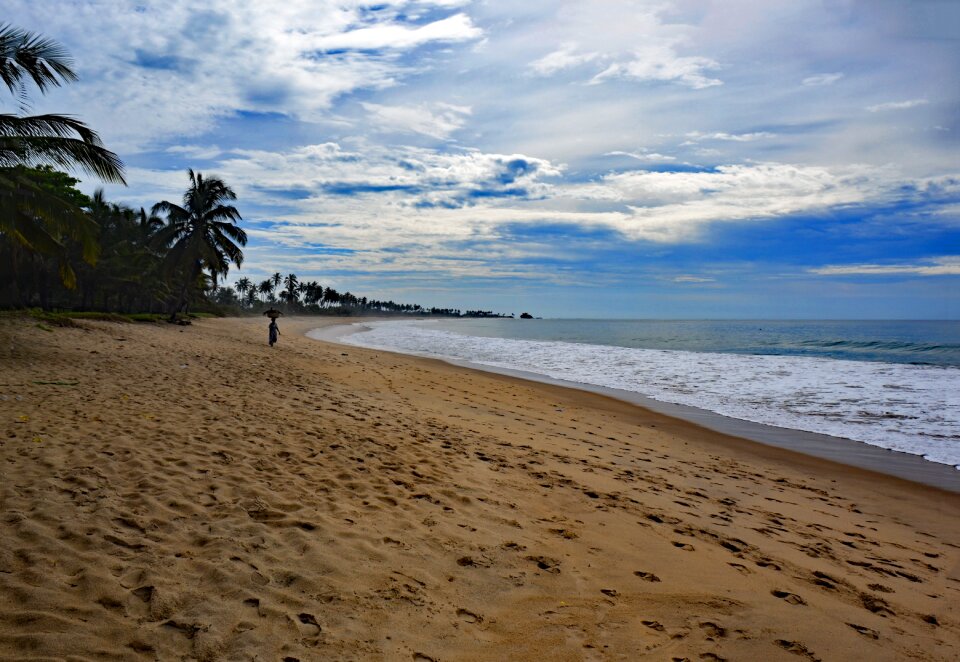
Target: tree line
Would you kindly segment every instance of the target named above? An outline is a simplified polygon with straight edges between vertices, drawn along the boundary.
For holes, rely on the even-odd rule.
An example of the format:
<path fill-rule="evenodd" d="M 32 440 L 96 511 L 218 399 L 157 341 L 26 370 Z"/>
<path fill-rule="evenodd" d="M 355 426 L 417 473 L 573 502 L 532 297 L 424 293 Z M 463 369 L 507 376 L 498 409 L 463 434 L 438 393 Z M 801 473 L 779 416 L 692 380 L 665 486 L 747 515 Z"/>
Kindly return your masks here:
<path fill-rule="evenodd" d="M 232 286 L 218 288 L 212 298 L 218 305 L 248 311 L 257 311 L 266 306 L 279 306 L 287 312 L 293 314 L 351 313 L 356 312 L 373 314 L 388 313 L 473 317 L 500 317 L 491 311 L 473 310 L 462 311 L 456 308 L 423 307 L 419 304 L 399 303 L 393 301 L 359 297 L 348 291 L 342 293 L 329 286 L 324 286 L 316 281 L 301 281 L 295 273 L 284 274 L 275 272 L 269 277 L 257 283 L 246 277 L 239 278 Z"/>

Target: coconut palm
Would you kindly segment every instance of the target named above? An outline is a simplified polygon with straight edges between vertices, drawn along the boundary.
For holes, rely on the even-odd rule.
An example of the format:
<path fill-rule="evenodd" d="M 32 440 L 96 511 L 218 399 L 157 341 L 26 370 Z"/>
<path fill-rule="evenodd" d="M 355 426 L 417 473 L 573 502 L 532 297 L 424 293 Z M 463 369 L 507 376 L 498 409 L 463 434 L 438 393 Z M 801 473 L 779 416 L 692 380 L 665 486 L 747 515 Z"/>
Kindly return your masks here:
<path fill-rule="evenodd" d="M 298 278 L 295 274 L 291 273 L 284 278 L 283 282 L 287 293 L 286 300 L 289 304 L 292 304 L 298 302 L 299 296 L 299 288 L 298 290 L 299 282 Z"/>
<path fill-rule="evenodd" d="M 236 208 L 224 203 L 236 199 L 235 192 L 220 179 L 215 177 L 206 178 L 190 169 L 188 173 L 191 185 L 184 194 L 182 206 L 164 200 L 153 206 L 152 211 L 166 214 L 168 224 L 155 235 L 158 245 L 169 249 L 167 260 L 170 271 L 179 273 L 181 285 L 179 294 L 171 311 L 171 320 L 188 304 L 190 290 L 196 286 L 204 271 L 209 271 L 209 276 L 215 289 L 217 276 L 226 275 L 230 263 L 241 265 L 244 255 L 239 247 L 247 244 L 247 235 L 236 223 L 242 218 Z"/>
<path fill-rule="evenodd" d="M 142 235 L 145 240 L 151 239 L 160 229 L 164 227 L 164 223 L 161 218 L 152 213 L 148 214 L 142 206 L 137 217 L 139 228 Z"/>
<path fill-rule="evenodd" d="M 235 284 L 235 288 L 239 295 L 241 303 L 245 303 L 247 293 L 255 287 L 248 277 L 241 277 Z"/>
<path fill-rule="evenodd" d="M 29 251 L 59 257 L 61 281 L 69 288 L 75 287 L 76 277 L 67 259 L 66 238 L 74 239 L 83 246 L 83 259 L 92 264 L 97 258 L 96 226 L 89 222 L 77 206 L 51 192 L 31 170 L 32 166 L 51 165 L 68 169 L 78 167 L 106 181 L 124 183 L 122 163 L 115 154 L 104 148 L 99 136 L 82 122 L 70 116 L 48 114 L 34 116 L 0 113 L 0 236 L 6 236 Z M 27 82 L 32 81 L 42 94 L 52 87 L 77 80 L 71 58 L 56 41 L 8 25 L 0 25 L 0 79 L 18 100 L 21 113 L 28 107 Z"/>
<path fill-rule="evenodd" d="M 262 298 L 263 302 L 266 303 L 268 299 L 267 295 L 269 295 L 269 299 L 272 299 L 273 297 L 274 286 L 272 280 L 268 278 L 260 283 L 257 289 L 261 295 L 265 295 Z"/>

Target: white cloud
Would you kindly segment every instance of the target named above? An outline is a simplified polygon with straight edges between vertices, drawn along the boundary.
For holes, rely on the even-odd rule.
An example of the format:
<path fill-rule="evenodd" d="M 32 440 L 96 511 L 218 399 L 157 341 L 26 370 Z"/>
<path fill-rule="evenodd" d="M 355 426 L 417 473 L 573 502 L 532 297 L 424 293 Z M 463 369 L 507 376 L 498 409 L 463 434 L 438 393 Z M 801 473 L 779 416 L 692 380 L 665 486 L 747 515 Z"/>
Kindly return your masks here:
<path fill-rule="evenodd" d="M 925 260 L 919 263 L 907 264 L 873 264 L 833 265 L 810 269 L 809 273 L 828 276 L 843 275 L 873 275 L 877 276 L 898 275 L 938 276 L 949 275 L 960 275 L 960 256 L 944 256 Z"/>
<path fill-rule="evenodd" d="M 700 56 L 679 56 L 671 45 L 664 44 L 647 46 L 634 51 L 631 58 L 626 61 L 615 62 L 590 80 L 594 84 L 615 78 L 623 78 L 641 81 L 652 81 L 675 82 L 696 89 L 722 85 L 724 81 L 706 76 L 706 72 L 721 68 L 719 63 L 711 58 Z"/>
<path fill-rule="evenodd" d="M 408 49 L 432 42 L 451 42 L 472 40 L 481 36 L 483 31 L 474 26 L 469 16 L 460 13 L 441 20 L 413 28 L 401 25 L 380 25 L 348 31 L 333 35 L 325 36 L 313 42 L 314 47 L 321 50 L 353 49 L 362 50 L 391 49 Z"/>
<path fill-rule="evenodd" d="M 826 86 L 831 85 L 843 78 L 844 74 L 840 72 L 835 72 L 833 73 L 822 73 L 807 77 L 802 80 L 802 85 L 807 86 Z"/>
<path fill-rule="evenodd" d="M 928 104 L 928 100 L 924 99 L 913 99 L 909 100 L 896 102 L 890 102 L 873 105 L 867 107 L 866 110 L 873 113 L 894 110 L 902 110 L 924 105 Z"/>
<path fill-rule="evenodd" d="M 537 74 L 547 76 L 563 70 L 573 68 L 598 58 L 600 54 L 593 52 L 577 53 L 577 44 L 565 44 L 564 46 L 531 63 L 529 67 Z"/>
<path fill-rule="evenodd" d="M 214 159 L 221 155 L 223 152 L 218 146 L 212 145 L 205 146 L 199 145 L 175 145 L 164 150 L 168 153 L 181 155 L 192 158 L 201 159 Z"/>
<path fill-rule="evenodd" d="M 368 111 L 372 129 L 379 131 L 394 131 L 421 134 L 440 139 L 444 139 L 454 132 L 463 127 L 471 111 L 471 107 L 446 104 L 434 104 L 432 109 L 425 104 L 414 106 L 388 106 L 364 102 L 360 105 Z"/>
<path fill-rule="evenodd" d="M 644 171 L 610 174 L 593 184 L 563 189 L 561 195 L 623 205 L 630 210 L 615 221 L 614 227 L 629 237 L 664 243 L 696 241 L 709 224 L 780 218 L 802 212 L 811 212 L 878 199 L 897 185 L 889 172 L 860 166 L 837 169 L 771 163 L 767 164 L 721 166 L 710 172 L 658 172 Z"/>
<path fill-rule="evenodd" d="M 701 283 L 716 282 L 716 279 L 707 277 L 702 277 L 691 275 L 679 275 L 671 279 L 674 283 L 692 283 L 696 284 Z"/>
<path fill-rule="evenodd" d="M 500 197 L 536 198 L 545 196 L 552 188 L 542 179 L 559 176 L 563 168 L 546 160 L 519 154 L 512 155 L 466 151 L 447 153 L 436 150 L 416 147 L 386 148 L 366 143 L 347 150 L 335 142 L 302 147 L 282 153 L 253 150 L 234 150 L 229 158 L 221 162 L 219 170 L 240 190 L 261 202 L 268 202 L 277 195 L 274 191 L 297 190 L 311 192 L 311 197 L 298 203 L 304 209 L 322 206 L 329 208 L 341 205 L 355 209 L 360 216 L 400 213 L 406 208 L 437 206 L 462 206 L 476 200 L 496 202 Z"/>
<path fill-rule="evenodd" d="M 692 144 L 703 141 L 709 140 L 739 142 L 751 142 L 776 137 L 776 134 L 769 132 L 757 132 L 734 134 L 723 132 L 703 133 L 694 131 L 687 133 L 686 136 L 689 140 L 685 144 Z"/>
<path fill-rule="evenodd" d="M 649 152 L 646 150 L 642 150 L 638 152 L 630 152 L 618 150 L 604 153 L 604 156 L 626 156 L 640 161 L 649 162 L 659 162 L 672 161 L 676 160 L 676 157 L 653 152 Z"/>
<path fill-rule="evenodd" d="M 175 136 L 185 139 L 215 128 L 221 121 L 243 111 L 279 113 L 307 121 L 325 120 L 338 97 L 360 89 L 382 90 L 396 85 L 412 72 L 426 72 L 432 64 L 401 62 L 406 51 L 429 44 L 448 45 L 480 37 L 482 33 L 463 12 L 422 25 L 410 25 L 401 12 L 414 10 L 409 3 L 386 1 L 380 11 L 367 12 L 368 3 L 352 0 L 319 3 L 312 0 L 290 0 L 284 3 L 237 3 L 232 0 L 211 0 L 200 4 L 186 0 L 172 0 L 161 4 L 92 0 L 66 9 L 56 3 L 15 0 L 10 12 L 65 44 L 79 63 L 81 82 L 37 102 L 37 111 L 60 110 L 65 106 L 99 130 L 110 147 L 119 152 L 139 151 Z M 450 7 L 454 2 L 418 2 L 420 9 Z M 365 53 L 365 48 L 385 50 L 380 53 Z M 349 49 L 333 56 L 329 49 Z"/>

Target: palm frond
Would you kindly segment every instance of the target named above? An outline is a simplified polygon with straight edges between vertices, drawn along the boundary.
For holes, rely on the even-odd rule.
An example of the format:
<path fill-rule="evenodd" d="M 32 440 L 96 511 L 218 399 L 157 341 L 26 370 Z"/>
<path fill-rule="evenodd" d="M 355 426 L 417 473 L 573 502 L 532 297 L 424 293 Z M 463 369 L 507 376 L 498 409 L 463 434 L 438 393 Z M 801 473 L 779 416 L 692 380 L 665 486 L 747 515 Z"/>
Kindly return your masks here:
<path fill-rule="evenodd" d="M 219 223 L 228 220 L 235 223 L 235 222 L 243 219 L 236 208 L 232 206 L 219 205 L 202 214 L 205 223 Z"/>
<path fill-rule="evenodd" d="M 247 245 L 248 237 L 244 230 L 235 224 L 222 222 L 218 222 L 212 225 L 217 232 L 221 233 L 242 246 Z"/>
<path fill-rule="evenodd" d="M 9 115 L 0 115 L 0 166 L 5 167 L 20 165 L 31 166 L 45 164 L 66 168 L 78 167 L 104 180 L 125 184 L 122 163 L 117 155 L 103 147 L 97 135 L 79 121 L 59 116 L 39 116 L 40 122 L 23 122 L 39 118 L 19 118 Z M 43 126 L 51 127 L 53 135 L 40 133 Z M 80 138 L 69 137 L 68 129 L 76 131 Z M 21 133 L 15 132 L 20 128 L 25 130 Z"/>
<path fill-rule="evenodd" d="M 50 137 L 51 135 L 61 137 L 72 137 L 77 136 L 85 142 L 98 146 L 104 146 L 98 134 L 81 121 L 69 115 L 46 114 L 42 115 L 22 116 L 7 114 L 0 114 L 0 136 L 15 137 Z"/>
<path fill-rule="evenodd" d="M 17 94 L 21 92 L 26 78 L 30 78 L 42 93 L 52 86 L 59 86 L 63 83 L 77 80 L 77 76 L 73 69 L 73 62 L 66 50 L 57 41 L 15 27 L 9 24 L 2 24 L 0 28 L 0 78 L 12 93 Z"/>

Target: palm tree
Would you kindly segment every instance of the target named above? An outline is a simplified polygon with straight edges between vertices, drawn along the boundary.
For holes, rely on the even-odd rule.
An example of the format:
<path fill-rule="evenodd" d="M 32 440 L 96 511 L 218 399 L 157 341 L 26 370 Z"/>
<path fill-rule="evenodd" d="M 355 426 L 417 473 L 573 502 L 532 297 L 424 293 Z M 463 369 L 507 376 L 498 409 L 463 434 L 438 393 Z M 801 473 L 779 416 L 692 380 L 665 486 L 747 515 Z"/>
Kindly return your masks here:
<path fill-rule="evenodd" d="M 191 185 L 184 194 L 182 206 L 164 200 L 153 206 L 153 213 L 162 212 L 167 215 L 167 225 L 157 233 L 157 245 L 169 248 L 167 259 L 171 271 L 179 271 L 181 282 L 180 292 L 171 311 L 171 320 L 187 306 L 189 292 L 206 269 L 215 287 L 217 276 L 226 274 L 231 262 L 239 267 L 244 259 L 240 247 L 247 244 L 247 235 L 236 223 L 242 218 L 235 207 L 223 203 L 236 199 L 235 192 L 220 179 L 215 177 L 204 179 L 202 173 L 195 173 L 191 168 L 188 172 Z"/>
<path fill-rule="evenodd" d="M 163 220 L 154 214 L 148 214 L 142 206 L 137 217 L 141 234 L 145 240 L 151 239 L 164 225 Z"/>
<path fill-rule="evenodd" d="M 240 301 L 242 305 L 245 301 L 247 292 L 251 290 L 254 286 L 248 277 L 242 277 L 235 283 L 235 287 L 240 296 Z"/>
<path fill-rule="evenodd" d="M 96 227 L 87 220 L 79 208 L 46 189 L 29 168 L 39 165 L 52 165 L 69 169 L 77 167 L 106 181 L 124 183 L 122 163 L 115 154 L 105 149 L 97 133 L 73 117 L 51 114 L 32 116 L 0 114 L 0 236 L 7 236 L 30 252 L 58 256 L 61 280 L 70 289 L 76 286 L 76 276 L 67 259 L 67 248 L 62 239 L 69 238 L 79 241 L 83 247 L 83 259 L 93 265 L 97 258 Z M 0 79 L 18 100 L 21 112 L 28 107 L 27 80 L 32 81 L 42 94 L 49 88 L 77 80 L 71 58 L 58 42 L 5 24 L 0 26 Z"/>
<path fill-rule="evenodd" d="M 286 299 L 289 304 L 297 303 L 299 294 L 298 288 L 299 284 L 298 278 L 295 274 L 291 273 L 285 277 L 283 282 L 286 289 L 287 295 Z"/>
<path fill-rule="evenodd" d="M 274 287 L 272 280 L 268 278 L 260 283 L 258 287 L 259 294 L 265 295 L 269 294 L 271 299 L 272 298 Z M 268 297 L 264 296 L 262 300 L 265 304 Z"/>

